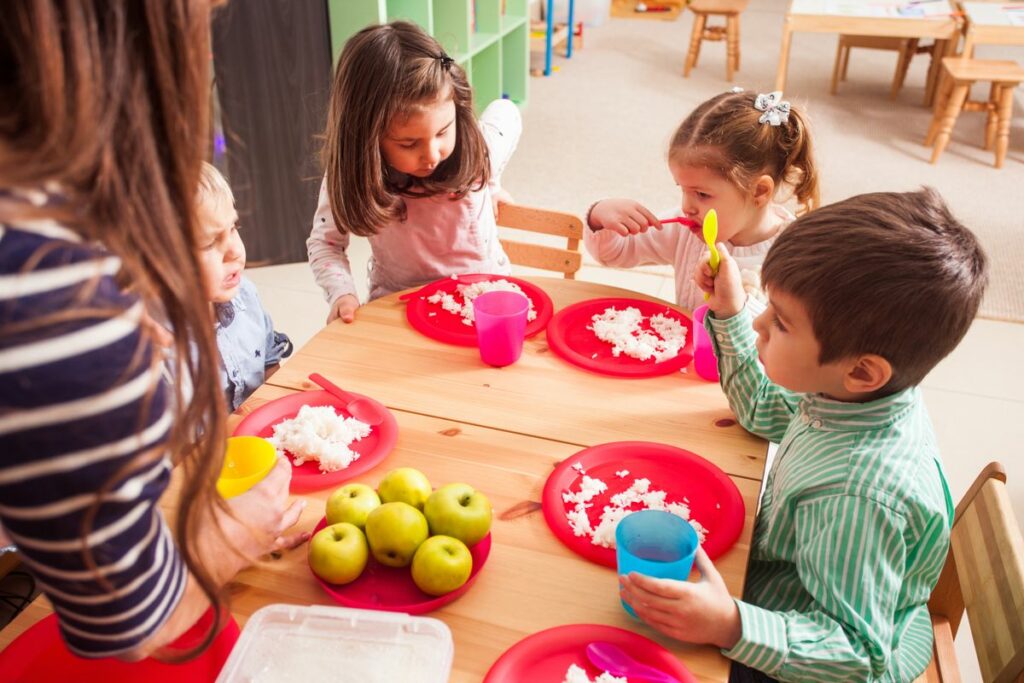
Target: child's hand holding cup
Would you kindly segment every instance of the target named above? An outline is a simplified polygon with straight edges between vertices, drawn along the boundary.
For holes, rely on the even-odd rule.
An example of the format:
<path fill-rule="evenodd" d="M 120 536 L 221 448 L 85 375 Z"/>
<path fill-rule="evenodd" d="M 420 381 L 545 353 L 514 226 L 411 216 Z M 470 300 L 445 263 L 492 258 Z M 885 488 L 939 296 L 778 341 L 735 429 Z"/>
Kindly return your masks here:
<path fill-rule="evenodd" d="M 699 542 L 698 536 L 693 527 L 679 516 L 663 510 L 642 510 L 625 516 L 616 527 L 616 554 L 618 574 L 623 576 L 634 572 L 651 577 L 686 581 L 691 571 Z M 623 608 L 633 617 L 637 616 L 629 604 L 622 599 Z"/>

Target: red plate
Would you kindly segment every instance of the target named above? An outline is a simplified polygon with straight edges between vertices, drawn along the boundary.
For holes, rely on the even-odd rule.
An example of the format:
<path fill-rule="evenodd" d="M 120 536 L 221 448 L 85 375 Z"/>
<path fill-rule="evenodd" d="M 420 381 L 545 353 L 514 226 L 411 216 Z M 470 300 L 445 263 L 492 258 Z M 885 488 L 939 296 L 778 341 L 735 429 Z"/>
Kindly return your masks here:
<path fill-rule="evenodd" d="M 381 462 L 392 450 L 397 440 L 398 428 L 395 418 L 383 405 L 370 399 L 384 410 L 386 417 L 383 423 L 371 428 L 371 434 L 353 444 L 352 449 L 361 455 L 346 468 L 330 473 L 320 473 L 317 461 L 308 461 L 300 466 L 293 466 L 290 490 L 294 493 L 321 489 L 340 484 L 371 469 Z M 322 390 L 292 394 L 266 403 L 245 417 L 233 432 L 233 436 L 250 435 L 268 438 L 273 435 L 273 426 L 286 419 L 294 418 L 302 406 L 332 406 L 338 414 L 344 417 L 351 416 L 343 409 L 347 403 Z M 351 391 L 354 396 L 369 398 Z"/>
<path fill-rule="evenodd" d="M 562 682 L 570 665 L 575 664 L 583 668 L 592 679 L 603 672 L 590 664 L 585 649 L 588 644 L 595 641 L 610 642 L 620 647 L 639 662 L 656 668 L 677 678 L 682 683 L 696 683 L 697 679 L 671 652 L 653 641 L 630 631 L 610 626 L 591 624 L 574 624 L 547 629 L 524 638 L 503 653 L 486 674 L 484 683 Z"/>
<path fill-rule="evenodd" d="M 461 316 L 445 310 L 438 304 L 429 303 L 426 298 L 436 292 L 455 293 L 458 284 L 472 284 L 478 282 L 504 279 L 519 286 L 531 300 L 538 316 L 527 324 L 525 335 L 528 338 L 544 330 L 552 316 L 554 308 L 550 297 L 539 287 L 529 282 L 510 276 L 486 274 L 461 275 L 458 281 L 449 277 L 441 279 L 427 285 L 413 295 L 409 300 L 406 311 L 408 321 L 416 330 L 426 336 L 449 344 L 474 347 L 478 345 L 475 327 L 463 324 Z M 428 313 L 436 313 L 433 317 Z"/>
<path fill-rule="evenodd" d="M 601 298 L 579 302 L 562 309 L 551 320 L 547 329 L 547 341 L 552 351 L 574 365 L 600 374 L 630 378 L 641 378 L 665 375 L 685 368 L 692 360 L 693 352 L 691 319 L 667 304 L 628 298 Z M 620 309 L 630 306 L 637 308 L 646 316 L 662 313 L 682 323 L 688 331 L 687 343 L 675 357 L 662 362 L 651 360 L 642 361 L 625 355 L 613 356 L 611 345 L 598 339 L 592 330 L 586 329 L 592 322 L 592 317 L 613 306 Z"/>
<path fill-rule="evenodd" d="M 179 664 L 171 664 L 148 658 L 135 662 L 127 662 L 112 658 L 91 659 L 81 658 L 68 650 L 60 634 L 56 615 L 51 613 L 31 626 L 0 652 L 0 669 L 3 673 L 3 679 L 23 683 L 47 683 L 60 680 L 82 683 L 133 683 L 140 680 L 149 683 L 179 683 L 183 681 L 213 681 L 222 668 L 240 635 L 240 629 L 231 616 L 209 647 L 195 658 Z M 212 621 L 213 613 L 211 608 L 187 631 L 168 647 L 171 653 L 182 651 L 196 647 L 205 635 Z"/>
<path fill-rule="evenodd" d="M 668 445 L 641 441 L 625 441 L 604 444 L 585 449 L 568 458 L 557 466 L 545 483 L 542 502 L 544 516 L 550 528 L 563 544 L 588 560 L 612 568 L 616 567 L 615 550 L 592 544 L 589 538 L 575 536 L 569 525 L 566 513 L 570 506 L 562 500 L 562 492 L 576 491 L 583 475 L 571 467 L 578 462 L 588 476 L 602 480 L 608 485 L 608 490 L 591 499 L 592 507 L 588 509 L 592 526 L 596 526 L 605 505 L 610 504 L 610 497 L 630 487 L 635 479 L 648 478 L 652 489 L 665 491 L 667 502 L 685 502 L 689 505 L 692 517 L 707 529 L 707 537 L 703 546 L 712 561 L 731 548 L 741 533 L 745 517 L 745 505 L 737 486 L 720 468 L 694 453 Z M 628 469 L 629 476 L 618 478 L 615 472 Z"/>
<path fill-rule="evenodd" d="M 364 572 L 353 582 L 343 585 L 332 584 L 323 580 L 310 570 L 314 577 L 335 601 L 347 607 L 418 614 L 426 613 L 437 609 L 457 599 L 469 589 L 489 557 L 491 546 L 491 536 L 489 532 L 484 538 L 470 548 L 473 564 L 470 576 L 464 585 L 456 590 L 441 596 L 432 596 L 421 591 L 413 582 L 410 567 L 389 567 L 376 561 L 371 554 Z M 325 516 L 314 529 L 314 534 L 326 526 Z"/>

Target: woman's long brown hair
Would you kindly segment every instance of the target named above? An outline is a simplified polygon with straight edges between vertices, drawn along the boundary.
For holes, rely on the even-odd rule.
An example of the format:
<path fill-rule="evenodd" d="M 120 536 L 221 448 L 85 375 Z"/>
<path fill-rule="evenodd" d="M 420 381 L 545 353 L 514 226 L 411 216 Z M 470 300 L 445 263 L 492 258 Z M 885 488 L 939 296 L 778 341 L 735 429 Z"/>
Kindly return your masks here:
<path fill-rule="evenodd" d="M 363 236 L 375 234 L 387 223 L 404 218 L 403 198 L 447 194 L 458 200 L 468 192 L 481 189 L 489 180 L 490 168 L 486 145 L 473 112 L 473 94 L 463 69 L 449 58 L 437 41 L 412 22 L 398 21 L 389 24 L 367 27 L 350 38 L 343 49 L 335 72 L 321 157 L 326 176 L 327 193 L 336 227 L 341 231 Z M 415 107 L 446 96 L 452 97 L 456 112 L 456 144 L 452 153 L 428 179 L 406 179 L 402 185 L 389 180 L 388 168 L 379 145 L 394 117 L 410 113 Z"/>
<path fill-rule="evenodd" d="M 179 375 L 174 387 L 176 418 L 165 447 L 184 470 L 175 529 L 179 552 L 194 579 L 218 610 L 222 609 L 217 582 L 195 554 L 200 519 L 219 501 L 213 488 L 222 463 L 226 413 L 218 383 L 218 356 L 207 302 L 200 289 L 201 278 L 193 255 L 196 244 L 195 196 L 201 164 L 208 141 L 210 0 L 22 0 L 4 3 L 0 34 L 0 187 L 57 187 L 64 201 L 61 207 L 43 210 L 88 241 L 97 241 L 122 260 L 121 280 L 172 328 Z M 203 651 L 216 634 L 212 628 L 201 644 L 175 659 L 184 659 Z M 191 397 L 182 395 L 186 383 L 192 385 Z M 133 466 L 155 456 L 147 452 Z M 151 335 L 145 335 L 144 345 L 154 345 Z"/>

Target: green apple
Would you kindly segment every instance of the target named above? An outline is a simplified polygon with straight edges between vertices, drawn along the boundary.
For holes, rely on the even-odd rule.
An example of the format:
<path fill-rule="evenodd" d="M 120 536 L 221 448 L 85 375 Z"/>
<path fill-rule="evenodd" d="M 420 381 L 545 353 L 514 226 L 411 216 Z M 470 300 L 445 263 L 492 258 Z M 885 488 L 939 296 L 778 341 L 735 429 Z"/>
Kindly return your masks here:
<path fill-rule="evenodd" d="M 365 527 L 366 518 L 371 511 L 380 505 L 381 501 L 374 489 L 364 484 L 352 483 L 339 488 L 328 498 L 326 505 L 326 517 L 328 525 L 345 522 L 355 525 L 361 529 Z"/>
<path fill-rule="evenodd" d="M 470 546 L 480 541 L 489 531 L 492 518 L 492 507 L 487 497 L 468 484 L 460 483 L 452 483 L 443 486 L 429 496 L 424 508 L 424 513 L 428 522 L 431 534 L 451 536 Z"/>
<path fill-rule="evenodd" d="M 466 545 L 458 539 L 442 535 L 429 537 L 417 550 L 412 561 L 411 573 L 414 583 L 425 593 L 436 596 L 447 594 L 459 588 L 467 582 L 472 569 L 472 556 Z"/>
<path fill-rule="evenodd" d="M 347 584 L 359 577 L 368 562 L 368 550 L 366 537 L 358 527 L 348 523 L 338 523 L 323 528 L 313 536 L 309 543 L 308 552 L 308 560 L 311 568 L 316 575 L 332 584 Z"/>
<path fill-rule="evenodd" d="M 426 476 L 421 472 L 413 468 L 403 467 L 388 472 L 377 487 L 382 503 L 403 502 L 423 511 L 424 503 L 431 493 L 432 487 Z"/>
<path fill-rule="evenodd" d="M 392 502 L 383 504 L 372 511 L 367 517 L 365 529 L 371 552 L 377 561 L 387 566 L 404 567 L 409 565 L 418 547 L 427 539 L 429 534 L 427 521 L 419 510 L 404 502 Z"/>

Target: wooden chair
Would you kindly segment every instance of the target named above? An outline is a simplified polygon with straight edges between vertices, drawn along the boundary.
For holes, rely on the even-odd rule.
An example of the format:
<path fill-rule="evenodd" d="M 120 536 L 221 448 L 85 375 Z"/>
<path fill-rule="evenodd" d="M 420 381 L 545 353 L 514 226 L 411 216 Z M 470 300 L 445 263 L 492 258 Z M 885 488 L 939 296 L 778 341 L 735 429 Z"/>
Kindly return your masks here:
<path fill-rule="evenodd" d="M 953 642 L 966 608 L 983 680 L 987 683 L 1019 683 L 1024 680 L 1024 538 L 1015 520 L 1005 485 L 1006 473 L 1000 463 L 990 463 L 977 478 L 956 508 L 951 535 L 950 549 L 940 577 L 928 603 L 935 637 L 932 662 L 915 683 L 943 683 L 960 682 L 960 677 Z"/>
<path fill-rule="evenodd" d="M 985 133 L 984 150 L 995 150 L 995 167 L 1001 169 L 1008 149 L 1013 103 L 1013 91 L 1024 79 L 1024 68 L 1012 61 L 966 59 L 959 57 L 948 57 L 942 60 L 942 73 L 932 121 L 925 139 L 925 146 L 934 146 L 930 163 L 935 164 L 949 142 L 953 127 L 961 111 L 984 111 L 987 115 Z M 985 101 L 969 101 L 970 88 L 978 81 L 991 81 L 989 100 Z"/>
<path fill-rule="evenodd" d="M 852 48 L 858 48 L 897 51 L 899 55 L 889 97 L 894 100 L 903 86 L 911 61 L 916 54 L 932 52 L 933 46 L 921 46 L 919 39 L 907 38 L 840 34 L 830 88 L 831 94 L 836 95 L 839 82 L 847 80 L 850 52 Z"/>
<path fill-rule="evenodd" d="M 684 77 L 688 77 L 693 67 L 697 66 L 702 40 L 719 41 L 725 40 L 727 44 L 727 53 L 726 66 L 727 80 L 732 81 L 734 77 L 734 72 L 740 69 L 739 15 L 747 6 L 749 0 L 692 0 L 687 7 L 695 14 L 690 44 L 684 67 Z M 723 16 L 726 22 L 724 26 L 707 26 L 708 16 Z"/>
<path fill-rule="evenodd" d="M 500 203 L 498 213 L 497 224 L 502 227 L 524 231 L 559 236 L 567 238 L 566 249 L 538 244 L 501 239 L 501 243 L 512 264 L 560 272 L 567 279 L 574 279 L 582 264 L 582 256 L 579 250 L 579 243 L 583 236 L 583 223 L 577 216 L 567 213 L 547 210 L 515 204 Z"/>

